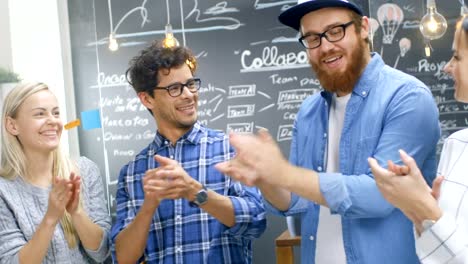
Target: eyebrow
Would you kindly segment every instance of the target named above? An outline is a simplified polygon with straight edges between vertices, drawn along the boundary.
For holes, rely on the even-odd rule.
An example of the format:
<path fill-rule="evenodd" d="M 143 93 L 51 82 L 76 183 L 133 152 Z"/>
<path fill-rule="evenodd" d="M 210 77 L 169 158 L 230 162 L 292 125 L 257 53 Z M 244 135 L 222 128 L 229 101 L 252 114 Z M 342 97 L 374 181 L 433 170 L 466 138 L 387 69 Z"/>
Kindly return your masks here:
<path fill-rule="evenodd" d="M 313 35 L 311 34 L 317 35 L 321 34 L 326 31 L 327 31 L 332 28 L 340 25 L 344 24 L 346 23 L 340 22 L 336 22 L 334 23 L 333 23 L 325 27 L 325 30 L 321 31 L 322 32 L 310 31 L 304 32 L 303 36 L 309 35 Z"/>
<path fill-rule="evenodd" d="M 35 107 L 37 108 L 32 108 L 31 111 L 38 110 L 48 111 L 47 110 L 47 108 L 41 107 Z M 59 110 L 59 107 L 56 107 L 52 108 L 52 111 L 57 110 Z"/>
<path fill-rule="evenodd" d="M 197 77 L 191 77 L 185 80 L 187 81 L 184 82 L 177 82 L 179 81 L 171 83 L 165 86 L 158 86 L 161 87 L 167 87 L 177 84 L 182 84 L 186 83 L 190 80 L 192 80 L 196 78 Z"/>

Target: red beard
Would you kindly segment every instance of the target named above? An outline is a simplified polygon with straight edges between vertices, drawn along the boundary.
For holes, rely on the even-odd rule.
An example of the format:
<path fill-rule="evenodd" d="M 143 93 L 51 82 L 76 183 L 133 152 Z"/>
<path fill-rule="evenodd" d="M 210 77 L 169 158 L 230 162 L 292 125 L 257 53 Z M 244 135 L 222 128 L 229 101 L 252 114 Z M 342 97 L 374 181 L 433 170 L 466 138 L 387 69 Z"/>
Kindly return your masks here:
<path fill-rule="evenodd" d="M 358 41 L 357 47 L 352 50 L 351 57 L 346 69 L 342 73 L 332 72 L 326 71 L 316 63 L 313 63 L 309 58 L 309 63 L 310 63 L 316 75 L 319 80 L 322 87 L 326 90 L 333 93 L 340 92 L 345 94 L 349 94 L 353 91 L 354 87 L 366 65 L 366 56 L 365 52 L 367 52 L 366 45 L 365 41 L 361 40 L 362 41 Z M 323 55 L 320 61 L 334 53 L 334 50 Z"/>

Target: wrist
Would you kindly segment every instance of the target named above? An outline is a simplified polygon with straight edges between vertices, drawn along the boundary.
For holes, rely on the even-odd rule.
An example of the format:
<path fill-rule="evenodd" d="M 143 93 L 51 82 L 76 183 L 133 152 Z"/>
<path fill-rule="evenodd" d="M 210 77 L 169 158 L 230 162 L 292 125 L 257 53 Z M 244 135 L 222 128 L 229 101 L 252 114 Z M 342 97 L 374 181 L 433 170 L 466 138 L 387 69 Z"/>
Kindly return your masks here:
<path fill-rule="evenodd" d="M 80 218 L 84 215 L 86 215 L 83 210 L 82 210 L 79 208 L 72 212 L 69 212 L 71 218 L 73 222 L 74 221 L 76 220 L 74 219 Z"/>
<path fill-rule="evenodd" d="M 442 215 L 442 211 L 438 205 L 436 199 L 427 199 L 426 201 L 422 201 L 416 213 L 415 214 L 415 218 L 413 222 L 419 235 L 426 230 L 431 228 L 433 224 L 440 219 Z"/>
<path fill-rule="evenodd" d="M 194 207 L 199 207 L 207 203 L 208 201 L 208 191 L 206 187 L 202 185 L 201 185 L 202 187 L 195 195 L 194 199 L 190 201 L 189 199 L 189 206 Z"/>
<path fill-rule="evenodd" d="M 195 180 L 192 180 L 189 184 L 189 189 L 186 194 L 184 198 L 190 202 L 193 202 L 196 198 L 197 194 L 203 189 L 205 188 L 201 183 Z"/>
<path fill-rule="evenodd" d="M 77 208 L 73 211 L 68 212 L 72 218 L 76 216 L 80 216 L 83 212 L 83 210 L 81 210 L 81 206 L 77 206 L 79 207 Z"/>
<path fill-rule="evenodd" d="M 43 220 L 43 224 L 48 227 L 52 227 L 54 228 L 58 223 L 60 219 L 60 218 L 55 217 L 53 216 L 49 216 L 51 215 L 46 213 Z"/>
<path fill-rule="evenodd" d="M 140 209 L 141 212 L 145 214 L 148 214 L 153 215 L 156 209 L 159 205 L 161 201 L 159 200 L 148 199 L 144 199 L 143 203 Z"/>
<path fill-rule="evenodd" d="M 431 197 L 425 201 L 422 201 L 418 209 L 417 217 L 421 225 L 424 220 L 432 220 L 437 221 L 442 215 L 442 211 L 438 205 L 437 201 Z"/>

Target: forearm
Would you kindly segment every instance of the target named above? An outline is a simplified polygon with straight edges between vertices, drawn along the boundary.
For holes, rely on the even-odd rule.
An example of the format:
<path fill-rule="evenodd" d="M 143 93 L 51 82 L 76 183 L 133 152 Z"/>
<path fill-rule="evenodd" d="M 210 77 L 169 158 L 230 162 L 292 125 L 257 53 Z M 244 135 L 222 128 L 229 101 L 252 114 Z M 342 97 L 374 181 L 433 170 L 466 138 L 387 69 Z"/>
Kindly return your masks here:
<path fill-rule="evenodd" d="M 72 215 L 72 222 L 83 246 L 87 249 L 95 251 L 99 249 L 103 236 L 103 232 L 102 228 L 98 225 L 92 222 L 84 210 L 79 210 L 78 212 Z"/>
<path fill-rule="evenodd" d="M 291 192 L 287 190 L 282 187 L 277 186 L 266 183 L 260 183 L 258 186 L 261 192 L 263 197 L 272 205 L 277 209 L 281 211 L 285 211 L 289 208 L 291 200 Z"/>
<path fill-rule="evenodd" d="M 115 247 L 118 263 L 135 263 L 143 254 L 145 248 L 148 235 L 152 219 L 156 209 L 159 205 L 159 203 L 155 205 L 149 205 L 144 202 L 143 205 L 133 221 L 124 229 L 117 235 L 115 242 Z"/>
<path fill-rule="evenodd" d="M 236 223 L 235 220 L 234 209 L 233 205 L 231 201 L 228 197 L 221 195 L 213 191 L 209 190 L 208 193 L 208 199 L 206 203 L 200 206 L 201 210 L 202 209 L 218 220 L 223 224 L 229 227 L 233 227 Z"/>
<path fill-rule="evenodd" d="M 288 168 L 284 171 L 288 172 L 284 179 L 284 188 L 289 191 L 314 202 L 321 205 L 328 206 L 326 201 L 320 190 L 319 179 L 319 175 L 315 171 L 308 169 L 303 168 L 288 164 Z"/>
<path fill-rule="evenodd" d="M 46 256 L 48 248 L 49 247 L 57 224 L 57 220 L 49 219 L 46 215 L 42 221 L 37 228 L 31 240 L 23 246 L 19 252 L 18 259 L 19 257 L 19 263 L 23 264 L 27 264 L 42 263 L 45 256 Z"/>

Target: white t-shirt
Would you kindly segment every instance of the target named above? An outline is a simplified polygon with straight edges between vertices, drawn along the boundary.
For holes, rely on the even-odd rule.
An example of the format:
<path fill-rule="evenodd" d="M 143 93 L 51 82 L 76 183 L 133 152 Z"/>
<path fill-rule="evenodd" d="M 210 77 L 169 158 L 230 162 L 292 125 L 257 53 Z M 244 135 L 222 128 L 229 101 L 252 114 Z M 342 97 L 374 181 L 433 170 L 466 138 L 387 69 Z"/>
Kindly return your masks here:
<path fill-rule="evenodd" d="M 324 263 L 331 264 L 342 264 L 346 263 L 346 258 L 344 248 L 342 232 L 341 216 L 336 214 L 335 215 L 331 215 L 329 208 L 322 206 L 320 208 L 319 221 L 317 235 L 317 240 L 315 263 L 320 264 Z M 346 110 L 346 106 L 352 94 L 350 94 L 340 97 L 336 97 L 336 93 L 332 99 L 329 115 L 328 132 L 328 139 L 326 155 L 327 164 L 326 165 L 326 172 L 340 172 L 339 159 L 339 147 L 341 135 L 343 127 Z"/>

